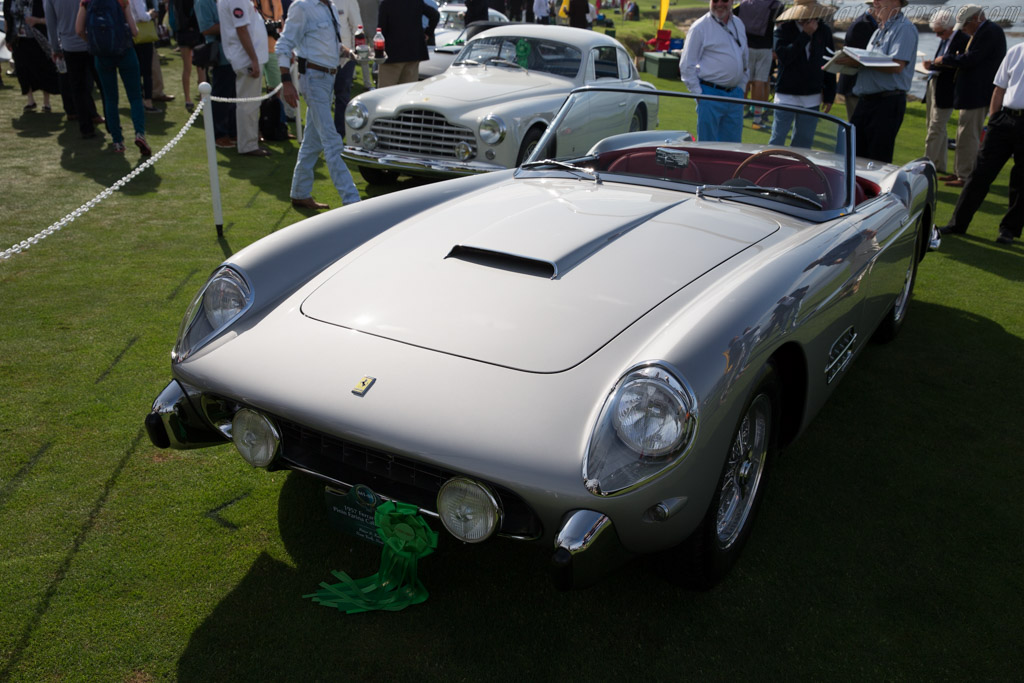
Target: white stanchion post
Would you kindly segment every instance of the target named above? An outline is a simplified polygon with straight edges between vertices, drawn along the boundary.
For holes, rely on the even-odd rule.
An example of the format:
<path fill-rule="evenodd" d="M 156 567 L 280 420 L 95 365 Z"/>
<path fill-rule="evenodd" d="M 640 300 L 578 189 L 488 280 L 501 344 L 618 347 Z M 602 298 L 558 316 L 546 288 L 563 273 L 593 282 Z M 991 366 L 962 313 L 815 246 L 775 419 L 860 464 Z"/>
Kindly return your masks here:
<path fill-rule="evenodd" d="M 209 175 L 215 225 L 218 237 L 223 237 L 223 220 L 215 140 L 211 94 L 212 86 L 208 82 L 204 82 L 199 85 L 199 89 L 204 105 L 204 123 Z"/>

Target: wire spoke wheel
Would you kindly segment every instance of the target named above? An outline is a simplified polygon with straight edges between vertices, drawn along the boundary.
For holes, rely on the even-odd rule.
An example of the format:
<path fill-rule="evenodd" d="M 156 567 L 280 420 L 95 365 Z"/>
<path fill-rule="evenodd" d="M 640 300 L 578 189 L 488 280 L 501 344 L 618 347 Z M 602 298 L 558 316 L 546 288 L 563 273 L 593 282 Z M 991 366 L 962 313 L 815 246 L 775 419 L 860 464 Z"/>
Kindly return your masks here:
<path fill-rule="evenodd" d="M 772 419 L 772 405 L 769 397 L 763 393 L 757 395 L 750 405 L 735 434 L 722 480 L 716 519 L 716 533 L 719 546 L 722 550 L 731 548 L 743 530 L 757 496 L 769 448 Z"/>

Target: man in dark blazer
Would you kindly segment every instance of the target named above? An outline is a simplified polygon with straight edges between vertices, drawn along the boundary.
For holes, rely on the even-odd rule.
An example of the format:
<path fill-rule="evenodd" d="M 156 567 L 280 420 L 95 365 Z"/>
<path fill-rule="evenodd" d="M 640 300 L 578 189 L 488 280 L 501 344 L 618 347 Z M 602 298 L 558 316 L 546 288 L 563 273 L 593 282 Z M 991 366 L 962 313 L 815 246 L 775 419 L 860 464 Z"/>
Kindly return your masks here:
<path fill-rule="evenodd" d="M 386 87 L 395 84 L 418 81 L 418 62 L 428 60 L 427 36 L 432 34 L 438 23 L 440 16 L 438 10 L 420 0 L 381 0 L 378 11 L 378 25 L 385 39 L 387 59 L 379 68 L 378 87 Z M 425 15 L 428 21 L 426 31 L 423 27 L 422 19 Z"/>
<path fill-rule="evenodd" d="M 930 27 L 940 41 L 933 60 L 924 60 L 923 67 L 929 71 L 925 96 L 927 129 L 926 142 L 926 155 L 934 164 L 938 173 L 947 176 L 948 142 L 947 126 L 953 110 L 954 84 L 956 70 L 952 67 L 935 65 L 934 60 L 949 54 L 957 54 L 965 49 L 970 37 L 964 31 L 954 31 L 955 20 L 952 12 L 938 12 L 931 20 Z"/>
<path fill-rule="evenodd" d="M 986 19 L 983 9 L 976 5 L 965 5 L 960 9 L 955 29 L 966 33 L 971 37 L 965 49 L 960 54 L 948 54 L 935 60 L 935 65 L 956 67 L 953 107 L 958 110 L 958 122 L 954 168 L 955 175 L 941 178 L 951 187 L 963 187 L 974 168 L 977 158 L 986 113 L 991 100 L 994 76 L 1006 52 L 1006 39 L 1002 28 Z"/>

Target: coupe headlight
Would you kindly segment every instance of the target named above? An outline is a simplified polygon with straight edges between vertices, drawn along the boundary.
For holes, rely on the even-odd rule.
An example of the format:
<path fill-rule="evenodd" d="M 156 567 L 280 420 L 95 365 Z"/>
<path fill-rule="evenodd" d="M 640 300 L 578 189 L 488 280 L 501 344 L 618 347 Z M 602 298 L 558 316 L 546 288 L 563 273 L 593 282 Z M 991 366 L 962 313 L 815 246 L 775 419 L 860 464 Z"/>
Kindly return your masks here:
<path fill-rule="evenodd" d="M 586 487 L 595 495 L 608 495 L 632 488 L 653 477 L 681 459 L 693 439 L 697 424 L 696 400 L 688 386 L 666 367 L 658 364 L 647 364 L 630 370 L 622 377 L 609 395 L 593 431 L 583 467 L 583 476 Z"/>
<path fill-rule="evenodd" d="M 192 302 L 184 317 L 172 355 L 174 361 L 181 362 L 221 331 L 248 309 L 253 299 L 252 290 L 242 275 L 232 268 L 225 266 L 217 270 Z"/>
<path fill-rule="evenodd" d="M 488 115 L 479 123 L 478 132 L 481 140 L 488 145 L 495 145 L 499 143 L 504 139 L 506 132 L 506 127 L 503 120 L 493 115 Z"/>
<path fill-rule="evenodd" d="M 347 125 L 351 128 L 356 130 L 360 129 L 366 125 L 369 119 L 368 109 L 361 102 L 353 101 L 347 105 L 345 113 L 345 120 Z"/>
<path fill-rule="evenodd" d="M 501 517 L 500 508 L 495 497 L 485 485 L 465 478 L 458 477 L 447 481 L 440 489 L 437 499 L 438 514 L 445 528 L 457 538 L 468 543 L 475 543 L 483 541 L 490 537 L 498 527 Z"/>

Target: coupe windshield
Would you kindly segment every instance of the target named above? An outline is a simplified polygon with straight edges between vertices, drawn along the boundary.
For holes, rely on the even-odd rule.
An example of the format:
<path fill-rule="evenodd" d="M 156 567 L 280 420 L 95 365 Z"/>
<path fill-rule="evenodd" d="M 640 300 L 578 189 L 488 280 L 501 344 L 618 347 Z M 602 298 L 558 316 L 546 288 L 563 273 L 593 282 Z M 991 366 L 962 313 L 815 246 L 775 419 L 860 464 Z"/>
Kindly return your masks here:
<path fill-rule="evenodd" d="M 582 61 L 582 53 L 578 48 L 562 43 L 541 39 L 511 36 L 492 36 L 477 39 L 469 42 L 454 64 L 485 64 L 491 62 L 521 67 L 526 69 L 574 78 L 579 71 Z"/>
<path fill-rule="evenodd" d="M 770 125 L 759 131 L 743 125 L 739 141 L 698 140 L 697 109 L 703 99 L 698 96 L 640 90 L 590 88 L 573 91 L 522 172 L 565 173 L 565 163 L 599 176 L 603 181 L 653 185 L 690 192 L 702 197 L 768 206 L 779 211 L 820 221 L 839 214 L 879 191 L 870 181 L 855 179 L 853 160 L 847 152 L 852 147 L 851 128 L 847 122 L 809 110 L 765 105 L 770 119 L 777 122 L 775 132 Z M 559 161 L 562 165 L 535 163 L 544 160 Z M 744 104 L 735 100 L 740 113 Z"/>

